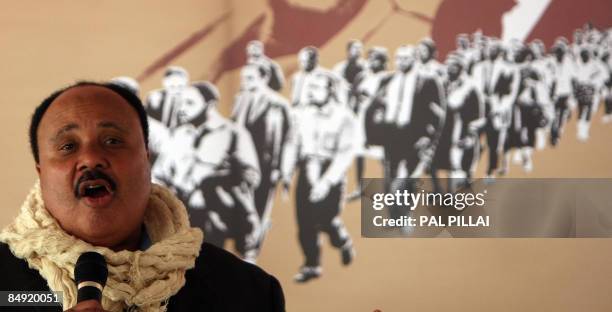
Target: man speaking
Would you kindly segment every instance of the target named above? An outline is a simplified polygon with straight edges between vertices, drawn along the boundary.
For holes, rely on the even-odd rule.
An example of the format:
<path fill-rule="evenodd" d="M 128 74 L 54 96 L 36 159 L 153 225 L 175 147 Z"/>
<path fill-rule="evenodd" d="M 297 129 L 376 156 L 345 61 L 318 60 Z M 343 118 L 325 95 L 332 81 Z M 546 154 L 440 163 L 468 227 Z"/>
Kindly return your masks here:
<path fill-rule="evenodd" d="M 257 267 L 244 262 L 224 251 L 205 243 L 201 231 L 190 226 L 186 208 L 169 190 L 151 183 L 148 147 L 148 126 L 145 112 L 139 98 L 122 87 L 103 83 L 83 82 L 55 92 L 36 108 L 30 126 L 30 142 L 39 178 L 25 201 L 17 219 L 0 233 L 0 289 L 12 291 L 63 291 L 63 306 L 70 311 L 227 311 L 284 311 L 284 300 L 282 290 L 277 280 Z M 74 267 L 81 254 L 93 251 L 103 255 L 108 267 L 108 276 L 100 302 L 90 300 L 77 303 L 77 286 L 74 281 Z"/>

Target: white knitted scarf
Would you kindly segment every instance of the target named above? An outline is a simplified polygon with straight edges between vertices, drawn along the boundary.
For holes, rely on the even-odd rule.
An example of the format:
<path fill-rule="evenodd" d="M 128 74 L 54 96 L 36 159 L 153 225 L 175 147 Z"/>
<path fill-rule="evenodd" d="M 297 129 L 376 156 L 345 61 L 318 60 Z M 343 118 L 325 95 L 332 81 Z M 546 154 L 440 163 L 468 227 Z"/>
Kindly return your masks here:
<path fill-rule="evenodd" d="M 103 292 L 102 305 L 104 309 L 114 312 L 126 309 L 151 312 L 165 311 L 169 298 L 174 295 L 185 285 L 185 271 L 193 268 L 203 240 L 203 235 L 200 229 L 190 227 L 187 211 L 182 203 L 166 188 L 153 184 L 144 222 L 153 245 L 144 251 L 124 251 L 115 252 L 107 248 L 94 246 L 66 233 L 44 207 L 39 183 L 37 182 L 26 199 L 17 218 L 0 233 L 0 241 L 6 243 L 16 257 L 26 260 L 30 267 L 38 271 L 52 291 L 63 291 L 63 308 L 68 309 L 76 304 L 77 293 L 73 273 L 76 261 L 83 252 L 96 251 L 104 256 L 108 264 L 109 276 Z"/>

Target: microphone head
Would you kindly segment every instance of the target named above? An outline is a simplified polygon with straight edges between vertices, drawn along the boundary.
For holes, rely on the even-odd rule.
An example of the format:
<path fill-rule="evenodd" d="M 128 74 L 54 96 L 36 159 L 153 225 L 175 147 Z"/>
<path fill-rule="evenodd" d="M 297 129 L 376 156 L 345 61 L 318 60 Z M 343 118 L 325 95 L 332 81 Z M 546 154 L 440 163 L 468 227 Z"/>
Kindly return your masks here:
<path fill-rule="evenodd" d="M 84 281 L 90 281 L 99 283 L 103 287 L 105 286 L 108 275 L 108 271 L 106 262 L 104 257 L 100 254 L 96 252 L 86 252 L 79 257 L 75 266 L 74 273 L 75 281 L 77 285 Z"/>

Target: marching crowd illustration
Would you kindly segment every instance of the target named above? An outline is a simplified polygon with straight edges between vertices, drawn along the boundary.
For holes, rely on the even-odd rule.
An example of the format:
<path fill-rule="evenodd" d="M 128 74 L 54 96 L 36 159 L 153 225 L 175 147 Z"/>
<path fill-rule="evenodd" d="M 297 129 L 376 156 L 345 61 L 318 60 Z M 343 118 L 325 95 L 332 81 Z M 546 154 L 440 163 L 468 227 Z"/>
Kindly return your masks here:
<path fill-rule="evenodd" d="M 525 172 L 533 171 L 533 151 L 559 145 L 570 130 L 565 126 L 569 118 L 577 119 L 575 134 L 579 141 L 588 141 L 591 123 L 601 103 L 604 108 L 602 123 L 612 123 L 612 30 L 599 30 L 588 24 L 574 32 L 572 41 L 560 36 L 549 49 L 539 39 L 526 43 L 517 40 L 507 42 L 479 33 L 457 35 L 456 50 L 448 54 L 444 62 L 437 62 L 436 42 L 426 38 L 414 45 L 402 45 L 396 49 L 392 60 L 386 47 L 372 46 L 364 54 L 362 43 L 354 39 L 346 44 L 346 58 L 328 70 L 320 64 L 318 48 L 306 46 L 297 54 L 299 70 L 286 81 L 282 68 L 266 55 L 262 42 L 252 41 L 245 47 L 248 56 L 242 69 L 240 91 L 235 95 L 232 113 L 228 119 L 218 111 L 219 91 L 210 82 L 192 82 L 185 68 L 171 66 L 166 69 L 161 88 L 150 92 L 144 101 L 149 117 L 153 181 L 172 188 L 188 207 L 193 224 L 202 228 L 208 242 L 221 246 L 228 240 L 234 241 L 235 250 L 247 261 L 255 262 L 271 225 L 271 213 L 277 187 L 285 194 L 295 180 L 295 202 L 299 243 L 305 260 L 294 280 L 302 283 L 321 276 L 319 235 L 326 232 L 333 247 L 339 250 L 342 263 L 348 266 L 356 256 L 352 242 L 340 216 L 345 201 L 360 198 L 361 188 L 346 193 L 347 174 L 354 161 L 357 183 L 364 177 L 366 157 L 382 161 L 386 188 L 397 188 L 398 179 L 430 176 L 436 181 L 441 175 L 468 185 L 475 177 L 476 166 L 483 155 L 487 155 L 486 180 L 491 181 L 508 173 L 511 163 L 520 165 Z M 113 81 L 139 93 L 139 83 L 128 77 L 117 77 Z M 288 87 L 291 97 L 287 100 L 279 92 Z M 390 210 L 398 218 L 409 211 Z M 447 187 L 450 192 L 459 187 L 455 184 Z"/>

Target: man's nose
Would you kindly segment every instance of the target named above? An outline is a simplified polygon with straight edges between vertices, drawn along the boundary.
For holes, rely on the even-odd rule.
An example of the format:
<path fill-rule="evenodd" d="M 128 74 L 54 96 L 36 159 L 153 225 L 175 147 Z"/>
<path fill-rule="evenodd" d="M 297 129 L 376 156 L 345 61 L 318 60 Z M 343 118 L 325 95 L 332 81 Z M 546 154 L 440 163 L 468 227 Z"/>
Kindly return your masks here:
<path fill-rule="evenodd" d="M 87 144 L 83 144 L 80 150 L 79 156 L 79 160 L 77 169 L 79 170 L 98 168 L 108 168 L 110 165 L 105 150 L 97 143 L 91 143 Z"/>

